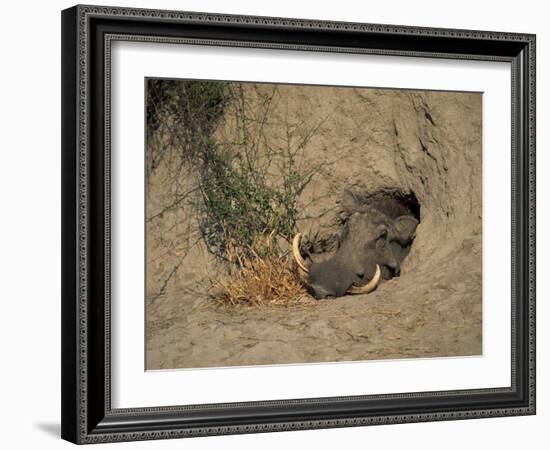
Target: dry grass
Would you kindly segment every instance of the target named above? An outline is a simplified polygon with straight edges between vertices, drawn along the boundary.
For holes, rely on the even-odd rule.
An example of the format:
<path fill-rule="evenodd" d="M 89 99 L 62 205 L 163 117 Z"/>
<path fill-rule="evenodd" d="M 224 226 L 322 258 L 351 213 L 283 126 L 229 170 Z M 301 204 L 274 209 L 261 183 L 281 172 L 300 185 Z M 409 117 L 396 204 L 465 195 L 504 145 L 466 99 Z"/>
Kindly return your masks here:
<path fill-rule="evenodd" d="M 216 281 L 216 298 L 220 303 L 228 305 L 236 305 L 241 304 L 253 306 L 272 305 L 283 305 L 302 304 L 312 302 L 312 298 L 308 294 L 304 284 L 288 256 L 279 256 L 272 246 L 270 237 L 263 237 L 245 250 L 236 250 L 230 246 L 228 252 L 239 261 L 239 267 L 231 275 Z"/>

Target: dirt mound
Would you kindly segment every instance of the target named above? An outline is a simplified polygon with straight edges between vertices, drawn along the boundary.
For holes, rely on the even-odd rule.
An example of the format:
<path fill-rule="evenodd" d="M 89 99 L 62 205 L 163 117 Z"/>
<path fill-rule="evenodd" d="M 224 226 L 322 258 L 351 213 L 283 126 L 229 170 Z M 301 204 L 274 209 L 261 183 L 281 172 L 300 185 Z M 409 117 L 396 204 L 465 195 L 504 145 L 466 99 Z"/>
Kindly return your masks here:
<path fill-rule="evenodd" d="M 204 273 L 216 265 L 195 234 L 196 225 L 185 211 L 174 209 L 148 225 L 148 292 L 158 292 L 164 287 L 162 296 L 149 295 L 147 306 L 147 367 L 151 369 L 189 367 L 203 367 L 412 357 L 473 355 L 481 353 L 481 231 L 482 169 L 481 94 L 278 85 L 276 98 L 264 131 L 273 142 L 284 142 L 290 130 L 299 134 L 301 129 L 316 128 L 299 163 L 304 167 L 323 164 L 302 193 L 298 228 L 315 242 L 314 251 L 323 252 L 335 246 L 341 229 L 345 190 L 363 197 L 388 190 L 415 197 L 420 221 L 413 246 L 401 268 L 401 275 L 380 285 L 376 291 L 368 295 L 324 300 L 285 308 L 218 308 L 202 293 Z M 151 218 L 167 203 L 166 196 L 171 190 L 165 168 L 153 175 L 148 195 L 148 214 Z M 249 99 L 260 98 L 262 92 L 273 91 L 274 85 L 244 85 Z M 221 138 L 230 138 L 229 116 L 218 127 L 216 134 Z M 192 178 L 183 171 L 178 176 Z"/>

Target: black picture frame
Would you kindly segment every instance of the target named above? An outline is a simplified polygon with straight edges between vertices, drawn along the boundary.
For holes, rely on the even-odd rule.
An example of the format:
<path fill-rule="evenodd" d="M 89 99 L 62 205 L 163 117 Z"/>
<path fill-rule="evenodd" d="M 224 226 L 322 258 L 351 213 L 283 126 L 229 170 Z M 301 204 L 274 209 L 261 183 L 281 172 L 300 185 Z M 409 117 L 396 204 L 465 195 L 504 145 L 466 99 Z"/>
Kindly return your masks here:
<path fill-rule="evenodd" d="M 228 434 L 476 418 L 535 414 L 535 35 L 525 34 L 336 22 L 90 6 L 78 6 L 62 11 L 62 438 L 78 444 Z M 197 44 L 322 51 L 511 62 L 512 71 L 512 174 L 512 317 L 512 386 L 502 388 L 306 399 L 128 409 L 112 409 L 110 395 L 110 190 L 109 118 L 110 78 L 110 43 L 116 39 L 156 42 L 193 42 Z"/>

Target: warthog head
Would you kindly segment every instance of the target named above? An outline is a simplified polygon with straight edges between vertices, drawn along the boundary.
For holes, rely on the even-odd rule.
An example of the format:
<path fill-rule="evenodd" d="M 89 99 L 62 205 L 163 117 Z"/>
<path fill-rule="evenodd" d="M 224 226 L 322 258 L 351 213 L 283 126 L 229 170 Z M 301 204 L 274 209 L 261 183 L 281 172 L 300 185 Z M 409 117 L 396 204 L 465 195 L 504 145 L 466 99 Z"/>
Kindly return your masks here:
<path fill-rule="evenodd" d="M 388 279 L 399 275 L 401 263 L 408 253 L 419 221 L 400 205 L 391 205 L 391 201 L 377 202 L 378 207 L 366 207 L 349 215 L 344 222 L 344 228 L 339 247 L 335 254 L 329 259 L 319 262 L 306 261 L 300 251 L 301 234 L 297 234 L 293 241 L 293 255 L 299 270 L 315 298 L 335 297 L 350 294 L 367 293 L 375 289 L 381 279 Z"/>

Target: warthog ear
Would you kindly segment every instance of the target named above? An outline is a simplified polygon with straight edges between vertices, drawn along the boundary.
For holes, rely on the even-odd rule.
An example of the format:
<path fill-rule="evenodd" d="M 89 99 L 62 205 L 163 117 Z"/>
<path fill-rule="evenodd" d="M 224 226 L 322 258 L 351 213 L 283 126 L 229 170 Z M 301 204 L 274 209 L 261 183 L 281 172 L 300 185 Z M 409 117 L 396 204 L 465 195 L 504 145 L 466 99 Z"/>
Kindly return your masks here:
<path fill-rule="evenodd" d="M 408 244 L 414 237 L 416 228 L 419 223 L 417 219 L 410 215 L 403 215 L 394 220 L 392 232 L 389 237 L 390 239 L 398 242 L 402 245 Z"/>

